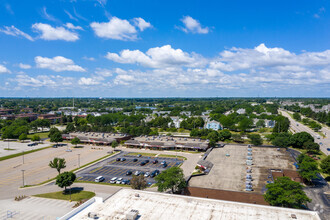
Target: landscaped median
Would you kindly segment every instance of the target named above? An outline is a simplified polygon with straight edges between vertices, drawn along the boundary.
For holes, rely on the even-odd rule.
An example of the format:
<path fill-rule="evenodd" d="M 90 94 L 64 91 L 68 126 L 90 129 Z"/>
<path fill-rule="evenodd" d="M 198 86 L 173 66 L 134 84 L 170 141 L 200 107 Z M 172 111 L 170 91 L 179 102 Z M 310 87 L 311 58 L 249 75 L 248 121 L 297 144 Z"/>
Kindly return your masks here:
<path fill-rule="evenodd" d="M 163 154 L 159 154 L 158 157 L 165 157 L 172 158 L 176 158 L 184 160 L 187 160 L 187 158 L 182 156 L 171 155 Z"/>
<path fill-rule="evenodd" d="M 40 197 L 44 198 L 53 199 L 67 200 L 76 201 L 87 200 L 95 196 L 95 194 L 94 192 L 79 190 L 81 189 L 75 189 L 75 188 L 71 190 L 71 194 L 70 196 L 70 191 L 68 188 L 65 194 L 63 191 L 49 193 L 33 195 L 36 197 Z"/>
<path fill-rule="evenodd" d="M 0 161 L 1 161 L 17 157 L 22 156 L 24 153 L 24 155 L 32 153 L 43 150 L 51 147 L 49 146 L 47 147 L 45 147 L 41 148 L 28 151 L 22 152 L 15 154 L 5 156 L 1 157 L 0 156 Z"/>

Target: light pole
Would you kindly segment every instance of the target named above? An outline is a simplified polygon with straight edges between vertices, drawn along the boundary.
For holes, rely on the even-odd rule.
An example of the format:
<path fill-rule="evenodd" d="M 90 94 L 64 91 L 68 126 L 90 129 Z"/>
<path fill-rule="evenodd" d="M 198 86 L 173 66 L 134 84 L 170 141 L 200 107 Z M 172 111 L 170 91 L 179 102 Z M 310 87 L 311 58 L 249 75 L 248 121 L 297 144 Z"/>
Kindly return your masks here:
<path fill-rule="evenodd" d="M 80 154 L 78 154 L 78 166 L 80 169 Z"/>
<path fill-rule="evenodd" d="M 7 139 L 8 143 L 8 151 L 9 149 L 9 139 Z"/>
<path fill-rule="evenodd" d="M 24 181 L 24 171 L 26 170 L 21 170 L 22 172 L 22 176 L 23 184 L 23 188 L 25 186 Z"/>
<path fill-rule="evenodd" d="M 23 155 L 22 153 L 23 165 L 24 163 L 24 151 L 22 151 Z"/>

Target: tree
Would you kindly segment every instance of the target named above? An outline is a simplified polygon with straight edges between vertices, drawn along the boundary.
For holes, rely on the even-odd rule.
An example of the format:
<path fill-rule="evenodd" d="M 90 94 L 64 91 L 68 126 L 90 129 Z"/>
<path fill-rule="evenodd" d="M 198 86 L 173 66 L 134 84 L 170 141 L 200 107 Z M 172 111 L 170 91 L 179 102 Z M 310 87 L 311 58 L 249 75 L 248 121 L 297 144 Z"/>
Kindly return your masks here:
<path fill-rule="evenodd" d="M 172 194 L 173 193 L 178 191 L 186 187 L 186 182 L 184 178 L 183 170 L 181 168 L 177 167 L 172 167 L 164 171 L 157 176 L 155 177 L 156 183 L 157 188 L 158 186 L 158 191 L 163 192 L 169 189 L 171 189 Z"/>
<path fill-rule="evenodd" d="M 308 153 L 318 153 L 320 149 L 320 148 L 319 144 L 311 141 L 307 141 L 309 142 L 305 142 L 303 145 L 303 148 L 306 149 Z"/>
<path fill-rule="evenodd" d="M 232 135 L 230 131 L 227 129 L 225 129 L 221 131 L 219 135 L 220 136 L 220 140 L 222 141 L 230 139 Z"/>
<path fill-rule="evenodd" d="M 54 160 L 49 162 L 49 166 L 52 168 L 54 168 L 58 171 L 59 175 L 61 170 L 62 169 L 66 168 L 66 162 L 64 158 L 58 158 L 56 157 L 53 159 Z"/>
<path fill-rule="evenodd" d="M 71 142 L 72 145 L 76 145 L 76 147 L 79 143 L 80 145 L 80 139 L 77 137 L 76 137 L 72 139 Z"/>
<path fill-rule="evenodd" d="M 117 146 L 118 148 L 118 144 L 119 145 L 117 141 L 116 140 L 112 142 L 111 145 L 114 150 Z"/>
<path fill-rule="evenodd" d="M 75 127 L 73 123 L 68 123 L 66 127 L 65 132 L 68 133 L 73 132 L 75 129 Z"/>
<path fill-rule="evenodd" d="M 275 146 L 281 147 L 285 147 L 285 148 L 290 146 L 291 145 L 290 138 L 285 136 L 278 136 L 274 138 L 271 143 Z"/>
<path fill-rule="evenodd" d="M 278 133 L 284 132 L 288 132 L 289 126 L 290 126 L 290 122 L 289 119 L 283 116 L 277 116 L 275 119 L 275 125 L 273 129 L 273 132 Z"/>
<path fill-rule="evenodd" d="M 265 195 L 264 196 L 265 199 L 270 205 L 275 206 L 293 208 L 302 208 L 303 205 L 307 206 L 307 202 L 311 202 L 311 199 L 309 199 L 303 190 L 303 186 L 299 183 L 291 180 L 290 178 L 286 177 L 279 177 L 272 183 L 266 185 L 267 190 Z"/>
<path fill-rule="evenodd" d="M 245 117 L 240 121 L 239 120 L 238 126 L 241 131 L 245 131 L 253 125 L 253 121 L 249 118 Z"/>
<path fill-rule="evenodd" d="M 133 176 L 133 177 L 130 182 L 131 184 L 132 189 L 136 189 L 141 190 L 145 189 L 147 187 L 147 183 L 146 180 L 143 175 L 139 175 L 141 176 Z"/>
<path fill-rule="evenodd" d="M 263 141 L 263 140 L 259 134 L 251 134 L 248 136 L 250 139 L 251 144 L 255 145 L 256 146 L 262 145 Z"/>
<path fill-rule="evenodd" d="M 40 141 L 41 139 L 39 135 L 33 135 L 33 138 L 32 136 L 31 141 Z"/>
<path fill-rule="evenodd" d="M 256 124 L 256 126 L 260 128 L 261 127 L 265 127 L 265 120 L 261 119 L 262 120 L 258 120 Z"/>
<path fill-rule="evenodd" d="M 296 121 L 300 121 L 301 119 L 301 115 L 299 113 L 295 112 L 293 115 L 293 117 Z"/>
<path fill-rule="evenodd" d="M 322 160 L 320 165 L 322 172 L 327 174 L 330 175 L 330 155 L 327 156 L 327 157 Z"/>
<path fill-rule="evenodd" d="M 61 131 L 58 130 L 60 129 L 55 128 L 57 127 L 54 127 L 50 128 L 48 136 L 49 138 L 54 134 Z"/>
<path fill-rule="evenodd" d="M 27 138 L 27 134 L 26 133 L 22 133 L 19 137 L 19 140 L 22 141 L 26 140 Z"/>
<path fill-rule="evenodd" d="M 60 131 L 58 131 L 56 132 L 51 135 L 50 136 L 50 141 L 52 142 L 56 142 L 57 143 L 63 141 L 62 135 Z"/>
<path fill-rule="evenodd" d="M 308 156 L 306 155 L 302 155 L 304 156 L 299 155 L 297 159 L 298 160 L 299 172 L 302 178 L 306 179 L 307 181 L 311 182 L 312 179 L 317 177 L 317 174 L 319 171 L 317 162 Z"/>
<path fill-rule="evenodd" d="M 290 139 L 292 146 L 298 148 L 302 148 L 305 142 L 314 142 L 314 139 L 309 133 L 305 132 L 298 132 L 300 133 L 295 133 Z"/>
<path fill-rule="evenodd" d="M 76 175 L 72 172 L 65 172 L 61 174 L 59 174 L 56 178 L 56 182 L 55 184 L 62 188 L 64 187 L 66 192 L 66 187 L 68 187 L 72 185 L 76 178 Z"/>
<path fill-rule="evenodd" d="M 241 134 L 232 134 L 232 140 L 236 142 L 240 142 L 238 143 L 244 142 L 242 137 Z"/>

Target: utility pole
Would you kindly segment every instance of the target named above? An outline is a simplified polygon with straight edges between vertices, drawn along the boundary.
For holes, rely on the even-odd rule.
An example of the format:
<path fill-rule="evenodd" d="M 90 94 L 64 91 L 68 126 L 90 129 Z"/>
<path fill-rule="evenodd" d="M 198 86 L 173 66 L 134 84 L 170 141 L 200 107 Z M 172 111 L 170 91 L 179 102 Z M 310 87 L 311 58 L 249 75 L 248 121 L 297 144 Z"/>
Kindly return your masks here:
<path fill-rule="evenodd" d="M 21 170 L 22 172 L 22 176 L 23 184 L 23 188 L 25 186 L 24 181 L 24 171 L 26 170 Z"/>
<path fill-rule="evenodd" d="M 23 165 L 24 163 L 24 151 L 22 151 L 23 155 L 22 153 Z"/>
<path fill-rule="evenodd" d="M 78 166 L 80 169 L 80 154 L 78 154 Z"/>

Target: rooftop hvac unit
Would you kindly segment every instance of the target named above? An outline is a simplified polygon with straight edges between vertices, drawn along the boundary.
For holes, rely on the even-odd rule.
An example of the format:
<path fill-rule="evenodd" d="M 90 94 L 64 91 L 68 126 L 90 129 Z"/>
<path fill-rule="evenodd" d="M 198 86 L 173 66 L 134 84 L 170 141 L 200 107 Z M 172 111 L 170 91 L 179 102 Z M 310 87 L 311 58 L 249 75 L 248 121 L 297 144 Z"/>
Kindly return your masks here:
<path fill-rule="evenodd" d="M 246 165 L 250 166 L 253 165 L 252 161 L 248 160 L 246 161 Z"/>
<path fill-rule="evenodd" d="M 251 148 L 251 145 L 249 143 L 248 148 Z"/>
<path fill-rule="evenodd" d="M 252 152 L 248 152 L 247 156 L 248 154 L 248 156 L 252 156 Z"/>
<path fill-rule="evenodd" d="M 247 160 L 252 160 L 252 156 L 247 156 Z"/>
<path fill-rule="evenodd" d="M 94 219 L 98 219 L 98 217 L 96 213 L 90 212 L 88 213 L 88 217 Z"/>
<path fill-rule="evenodd" d="M 126 216 L 126 220 L 135 220 L 138 216 L 139 213 L 138 210 L 135 210 L 133 209 L 127 213 Z"/>
<path fill-rule="evenodd" d="M 252 173 L 252 169 L 247 169 L 247 173 Z"/>
<path fill-rule="evenodd" d="M 246 175 L 246 179 L 252 179 L 252 175 L 248 174 Z"/>
<path fill-rule="evenodd" d="M 248 152 L 252 152 L 252 148 L 248 148 Z"/>
<path fill-rule="evenodd" d="M 252 183 L 250 179 L 248 179 L 245 181 L 245 185 L 246 184 L 252 185 Z"/>

